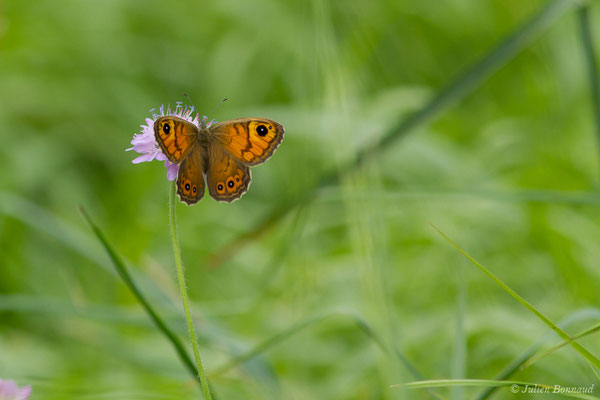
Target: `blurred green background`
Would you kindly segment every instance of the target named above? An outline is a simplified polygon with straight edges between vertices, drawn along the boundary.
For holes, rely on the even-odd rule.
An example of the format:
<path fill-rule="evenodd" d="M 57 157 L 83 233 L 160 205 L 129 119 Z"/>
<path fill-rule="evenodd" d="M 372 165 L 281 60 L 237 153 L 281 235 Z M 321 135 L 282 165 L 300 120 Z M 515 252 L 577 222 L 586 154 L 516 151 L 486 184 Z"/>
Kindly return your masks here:
<path fill-rule="evenodd" d="M 437 93 L 543 8 L 549 1 L 487 0 L 345 0 L 172 1 L 110 0 L 7 0 L 0 4 L 0 375 L 34 387 L 32 399 L 201 399 L 200 389 L 122 281 L 77 209 L 83 205 L 127 263 L 146 296 L 187 344 L 187 335 L 176 284 L 167 213 L 169 187 L 162 163 L 130 164 L 135 155 L 124 151 L 152 108 L 181 101 L 187 92 L 202 115 L 210 112 L 223 97 L 230 99 L 208 117 L 220 120 L 259 115 L 281 121 L 287 137 L 270 161 L 253 169 L 253 182 L 246 196 L 231 204 L 219 204 L 207 196 L 194 207 L 178 206 L 178 225 L 203 362 L 220 399 L 433 399 L 428 391 L 390 388 L 391 384 L 427 379 L 462 378 L 495 379 L 502 369 L 544 337 L 544 349 L 560 341 L 549 329 L 449 245 L 429 224 L 435 224 L 521 295 L 574 335 L 600 319 L 600 214 L 600 164 L 589 75 L 574 1 L 553 1 L 566 6 L 518 52 L 499 64 L 497 71 L 451 105 L 391 143 L 358 168 L 346 170 L 353 156 L 385 135 L 398 121 L 418 113 Z M 555 385 L 600 385 L 586 361 L 568 346 L 516 373 L 513 379 Z M 288 329 L 293 333 L 247 362 L 220 374 L 214 373 L 229 360 Z M 312 201 L 295 204 L 332 170 L 342 174 L 336 184 L 319 186 Z M 437 389 L 442 398 L 461 399 L 475 396 L 482 388 Z M 287 211 L 262 236 L 251 233 L 274 209 Z M 600 6 L 589 10 L 595 43 L 600 43 Z M 599 337 L 590 335 L 579 342 L 600 355 Z M 329 316 L 300 329 L 296 324 L 325 315 Z M 494 398 L 518 398 L 501 388 Z M 235 238 L 250 234 L 243 247 Z M 401 356 L 419 373 L 414 375 Z"/>

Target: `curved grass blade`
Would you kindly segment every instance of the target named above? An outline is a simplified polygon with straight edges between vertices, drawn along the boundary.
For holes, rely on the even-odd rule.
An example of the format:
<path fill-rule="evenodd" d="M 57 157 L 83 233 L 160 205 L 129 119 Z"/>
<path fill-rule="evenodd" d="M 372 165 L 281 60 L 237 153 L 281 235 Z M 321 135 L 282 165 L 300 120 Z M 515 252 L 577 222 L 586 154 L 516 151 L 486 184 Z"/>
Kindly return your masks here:
<path fill-rule="evenodd" d="M 0 192 L 0 214 L 8 216 L 17 220 L 38 232 L 48 236 L 55 240 L 66 248 L 79 255 L 115 277 L 116 273 L 111 266 L 103 252 L 97 246 L 96 240 L 85 232 L 34 203 L 22 196 L 8 192 Z M 138 287 L 144 288 L 151 293 L 151 298 L 156 301 L 168 301 L 169 299 L 158 285 L 139 269 L 131 272 L 137 281 Z"/>
<path fill-rule="evenodd" d="M 254 347 L 248 351 L 233 358 L 228 361 L 223 365 L 213 371 L 208 375 L 215 377 L 222 375 L 228 371 L 249 360 L 265 352 L 279 343 L 287 339 L 303 330 L 307 327 L 315 324 L 330 316 L 330 314 L 325 314 L 303 320 L 280 332 L 272 336 Z"/>
<path fill-rule="evenodd" d="M 520 370 L 522 365 L 526 363 L 529 359 L 533 357 L 546 341 L 555 336 L 553 334 L 548 332 L 541 339 L 524 351 L 524 353 L 518 357 L 505 367 L 495 378 L 495 380 L 504 381 L 510 378 L 515 373 Z M 596 319 L 600 318 L 600 309 L 582 309 L 571 314 L 564 318 L 559 324 L 559 326 L 568 326 L 576 322 L 579 322 L 585 319 Z M 488 398 L 496 391 L 497 387 L 489 387 L 481 392 L 476 398 L 476 400 L 484 400 Z"/>
<path fill-rule="evenodd" d="M 87 303 L 84 308 L 67 301 L 51 298 L 17 294 L 9 294 L 7 295 L 0 295 L 0 311 L 15 311 L 21 313 L 36 313 L 61 317 L 72 317 L 107 323 L 124 324 L 132 326 L 145 327 L 149 325 L 145 316 L 143 319 L 124 308 L 107 306 Z"/>
<path fill-rule="evenodd" d="M 310 317 L 294 324 L 290 327 L 272 336 L 254 347 L 248 351 L 233 358 L 210 373 L 211 376 L 219 376 L 253 358 L 260 355 L 276 345 L 299 333 L 308 327 L 313 326 L 326 319 L 338 316 L 349 318 L 379 347 L 387 354 L 389 351 L 381 340 L 361 317 L 348 312 L 340 312 L 338 311 Z M 404 356 L 400 351 L 396 351 L 395 355 L 399 357 L 402 362 L 416 379 L 421 379 L 421 375 L 416 369 Z"/>
<path fill-rule="evenodd" d="M 499 286 L 513 297 L 555 332 L 564 340 L 568 341 L 572 338 L 559 327 L 513 290 L 501 280 L 472 257 L 461 248 L 440 230 L 434 225 L 432 225 L 434 229 L 468 259 L 487 275 L 495 281 Z M 577 342 L 571 341 L 568 343 L 580 354 L 596 368 L 600 370 L 600 360 Z"/>
<path fill-rule="evenodd" d="M 25 224 L 30 227 L 51 237 L 69 249 L 104 269 L 111 274 L 115 273 L 106 262 L 101 252 L 95 246 L 94 240 L 80 230 L 40 207 L 26 198 L 9 192 L 0 192 L 0 213 L 13 218 Z"/>
<path fill-rule="evenodd" d="M 539 360 L 549 355 L 567 345 L 576 340 L 597 332 L 600 331 L 600 322 L 591 327 L 573 336 L 568 340 L 564 340 L 556 345 L 543 352 L 538 354 L 531 358 L 520 367 L 520 369 L 525 369 L 532 365 Z"/>
<path fill-rule="evenodd" d="M 538 389 L 544 391 L 540 393 L 554 393 L 554 386 L 518 381 L 478 380 L 480 379 L 458 379 L 456 380 L 448 379 L 442 380 L 432 380 L 420 381 L 391 385 L 392 388 L 402 388 L 417 389 L 426 388 L 463 386 L 470 387 L 510 387 L 511 393 L 532 393 L 525 390 L 529 389 Z M 600 399 L 599 397 L 594 396 L 583 393 L 559 393 L 564 396 L 574 398 L 592 400 L 596 400 Z M 590 387 L 593 391 L 593 386 Z"/>
<path fill-rule="evenodd" d="M 426 380 L 390 385 L 393 388 L 398 388 L 402 387 L 414 389 L 433 387 L 471 386 L 469 387 L 490 386 L 501 387 L 515 385 L 522 387 L 529 386 L 547 388 L 551 388 L 551 386 L 547 385 L 523 382 L 519 381 L 503 381 L 491 380 L 469 379 L 441 379 L 437 380 Z"/>
<path fill-rule="evenodd" d="M 503 381 L 511 376 L 528 360 L 534 355 L 537 350 L 541 347 L 542 343 L 536 343 L 524 352 L 525 353 L 510 363 L 499 375 L 497 381 Z M 485 390 L 481 392 L 481 394 L 476 397 L 476 400 L 484 400 L 490 397 L 498 388 L 498 386 L 490 386 Z"/>
<path fill-rule="evenodd" d="M 296 211 L 289 227 L 285 230 L 284 235 L 279 241 L 271 255 L 270 259 L 264 268 L 258 280 L 259 284 L 257 286 L 258 290 L 262 293 L 266 292 L 266 289 L 276 276 L 283 263 L 284 258 L 289 254 L 294 247 L 294 245 L 300 237 L 302 230 L 306 224 L 307 219 L 306 207 L 300 206 Z"/>
<path fill-rule="evenodd" d="M 356 200 L 368 198 L 372 200 L 391 202 L 427 199 L 455 200 L 460 201 L 466 198 L 481 198 L 489 201 L 523 203 L 534 203 L 568 205 L 600 205 L 600 194 L 596 191 L 564 192 L 566 191 L 546 190 L 495 191 L 479 190 L 419 190 L 415 191 L 403 190 L 378 190 L 370 188 L 361 192 L 339 194 L 332 191 L 321 198 L 320 201 L 338 202 L 342 200 Z"/>
<path fill-rule="evenodd" d="M 248 351 L 233 358 L 210 373 L 208 374 L 213 378 L 224 374 L 230 370 L 260 355 L 276 345 L 284 341 L 307 328 L 315 325 L 326 319 L 337 316 L 342 316 L 351 319 L 384 353 L 393 355 L 397 357 L 407 369 L 415 379 L 423 379 L 420 373 L 408 360 L 399 349 L 395 348 L 392 354 L 384 343 L 361 317 L 352 313 L 346 312 L 332 312 L 311 317 L 296 323 L 290 327 L 272 336 L 254 347 Z M 445 398 L 434 391 L 430 391 L 431 395 L 438 399 L 442 400 Z"/>
<path fill-rule="evenodd" d="M 198 379 L 197 371 L 194 363 L 180 340 L 153 308 L 142 293 L 138 288 L 129 273 L 124 263 L 102 233 L 89 216 L 83 207 L 80 208 L 81 213 L 104 248 L 112 261 L 119 275 L 128 288 L 143 307 L 160 332 L 170 341 L 179 357 L 186 368 L 190 372 L 194 379 Z"/>
<path fill-rule="evenodd" d="M 308 188 L 291 202 L 278 207 L 256 224 L 254 228 L 239 236 L 212 254 L 209 261 L 212 266 L 217 266 L 226 261 L 246 244 L 269 229 L 285 216 L 293 207 L 309 202 L 316 196 L 316 192 L 321 188 L 338 182 L 344 175 L 349 173 L 361 166 L 363 162 L 390 147 L 395 142 L 418 126 L 433 119 L 438 116 L 450 106 L 469 95 L 490 76 L 510 60 L 536 38 L 549 26 L 570 9 L 581 2 L 577 0 L 554 0 L 544 6 L 528 20 L 506 36 L 482 58 L 474 63 L 461 74 L 443 88 L 427 103 L 417 112 L 406 118 L 401 118 L 380 140 L 358 152 L 354 158 L 338 168 L 325 174 L 319 182 L 311 188 Z"/>
<path fill-rule="evenodd" d="M 363 319 L 359 317 L 353 317 L 354 321 L 361 330 L 372 340 L 386 353 L 390 354 L 390 351 L 384 343 L 383 341 Z M 416 379 L 422 380 L 423 378 L 422 374 L 413 366 L 399 349 L 395 348 L 393 350 L 394 355 L 398 358 L 411 374 Z"/>
<path fill-rule="evenodd" d="M 379 336 L 377 336 L 370 326 L 361 318 L 356 318 L 355 322 L 361 330 L 379 346 L 385 353 L 390 354 L 390 351 Z M 423 380 L 422 374 L 413 366 L 399 349 L 395 345 L 392 350 L 393 355 L 400 361 L 411 374 L 415 378 L 413 379 Z M 427 389 L 430 394 L 434 397 L 440 400 L 444 400 L 446 398 L 439 393 L 431 389 Z"/>

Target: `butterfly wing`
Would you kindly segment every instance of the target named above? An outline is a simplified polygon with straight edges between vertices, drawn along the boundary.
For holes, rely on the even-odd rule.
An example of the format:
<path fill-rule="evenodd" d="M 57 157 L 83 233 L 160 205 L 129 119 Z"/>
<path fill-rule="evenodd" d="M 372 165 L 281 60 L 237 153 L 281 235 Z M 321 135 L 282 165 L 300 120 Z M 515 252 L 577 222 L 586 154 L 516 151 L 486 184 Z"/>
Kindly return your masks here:
<path fill-rule="evenodd" d="M 193 123 L 177 117 L 169 116 L 164 116 L 157 119 L 154 124 L 155 138 L 165 156 L 173 163 L 180 163 L 191 149 L 193 144 L 197 142 L 199 129 Z"/>
<path fill-rule="evenodd" d="M 222 201 L 231 202 L 241 197 L 248 189 L 251 179 L 249 167 L 241 163 L 235 159 L 218 143 L 210 143 L 208 148 L 209 162 L 209 166 L 206 175 L 207 184 L 211 197 L 218 201 Z"/>
<path fill-rule="evenodd" d="M 267 160 L 274 152 L 283 139 L 284 133 L 284 129 L 282 125 L 275 121 L 263 118 L 244 118 L 226 121 L 212 125 L 209 129 L 211 139 L 220 144 L 237 161 L 247 166 L 253 166 L 261 163 Z"/>
<path fill-rule="evenodd" d="M 179 167 L 177 181 L 177 192 L 181 201 L 182 201 L 189 205 L 196 203 L 203 197 L 205 190 L 204 173 L 205 169 L 202 154 L 202 149 L 199 143 L 195 142 L 190 148 L 189 152 Z"/>

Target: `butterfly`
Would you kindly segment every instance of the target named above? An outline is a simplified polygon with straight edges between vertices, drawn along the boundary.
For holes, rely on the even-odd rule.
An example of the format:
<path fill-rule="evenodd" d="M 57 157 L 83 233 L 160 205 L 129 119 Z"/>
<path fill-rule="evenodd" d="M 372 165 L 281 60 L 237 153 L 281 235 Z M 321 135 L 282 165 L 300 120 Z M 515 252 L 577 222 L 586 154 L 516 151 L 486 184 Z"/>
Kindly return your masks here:
<path fill-rule="evenodd" d="M 198 126 L 184 119 L 173 116 L 163 116 L 154 121 L 154 130 L 156 141 L 169 161 L 179 165 L 176 186 L 180 200 L 189 205 L 197 203 L 204 195 L 206 182 L 210 196 L 218 201 L 231 202 L 241 197 L 247 190 L 251 181 L 250 167 L 260 164 L 270 158 L 283 139 L 284 129 L 282 125 L 275 121 L 263 118 L 241 118 L 208 125 L 202 119 Z"/>

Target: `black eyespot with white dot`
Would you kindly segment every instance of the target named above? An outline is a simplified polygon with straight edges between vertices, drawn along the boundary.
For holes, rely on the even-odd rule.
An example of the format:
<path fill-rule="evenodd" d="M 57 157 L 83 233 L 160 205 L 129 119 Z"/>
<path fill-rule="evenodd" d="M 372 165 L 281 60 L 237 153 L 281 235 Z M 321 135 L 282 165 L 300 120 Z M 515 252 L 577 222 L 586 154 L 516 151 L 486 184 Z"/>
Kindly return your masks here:
<path fill-rule="evenodd" d="M 259 125 L 256 129 L 258 135 L 262 137 L 263 136 L 265 136 L 268 132 L 268 131 L 265 125 Z"/>
<path fill-rule="evenodd" d="M 188 191 L 190 190 L 190 185 L 191 184 L 187 183 L 185 185 L 185 190 Z"/>
<path fill-rule="evenodd" d="M 234 182 L 232 179 L 228 181 L 227 184 L 229 188 L 233 188 L 234 186 Z"/>
<path fill-rule="evenodd" d="M 170 125 L 167 123 L 166 122 L 163 126 L 163 132 L 167 135 L 169 135 L 170 131 Z"/>
<path fill-rule="evenodd" d="M 222 183 L 219 183 L 217 186 L 217 190 L 219 191 L 223 191 L 224 187 Z"/>
<path fill-rule="evenodd" d="M 193 193 L 196 193 L 197 191 L 196 185 L 195 187 L 194 185 L 192 189 Z"/>

